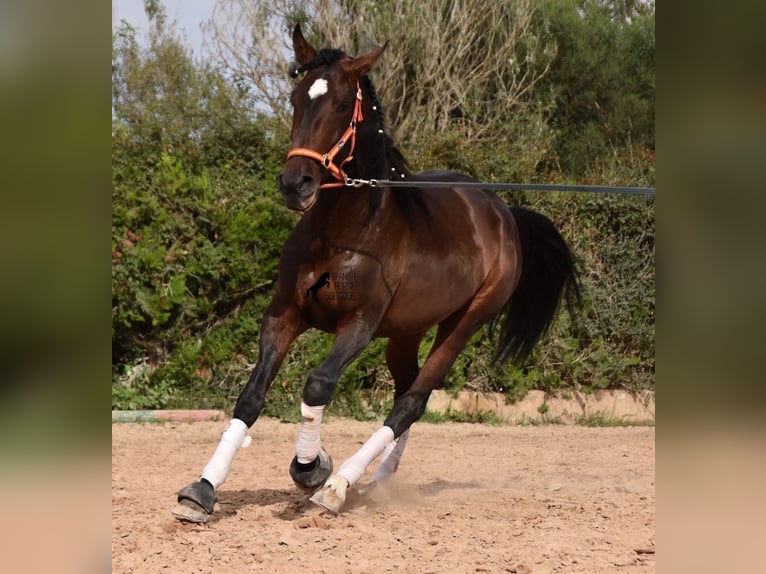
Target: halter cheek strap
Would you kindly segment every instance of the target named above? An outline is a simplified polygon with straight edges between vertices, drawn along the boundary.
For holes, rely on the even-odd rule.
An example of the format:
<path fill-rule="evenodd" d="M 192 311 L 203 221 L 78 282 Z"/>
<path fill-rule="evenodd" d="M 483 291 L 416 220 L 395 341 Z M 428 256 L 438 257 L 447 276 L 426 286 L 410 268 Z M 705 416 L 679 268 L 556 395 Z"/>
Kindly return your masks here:
<path fill-rule="evenodd" d="M 355 146 L 357 126 L 363 121 L 362 104 L 362 91 L 357 81 L 357 91 L 354 109 L 350 124 L 337 143 L 327 153 L 323 154 L 310 149 L 300 147 L 291 149 L 286 156 L 288 160 L 293 157 L 306 157 L 317 161 L 330 172 L 333 177 L 339 181 L 321 184 L 320 188 L 342 187 L 348 185 L 348 178 L 343 169 L 346 163 L 352 160 Z M 350 140 L 350 148 L 347 157 L 338 165 L 334 163 L 334 159 Z"/>

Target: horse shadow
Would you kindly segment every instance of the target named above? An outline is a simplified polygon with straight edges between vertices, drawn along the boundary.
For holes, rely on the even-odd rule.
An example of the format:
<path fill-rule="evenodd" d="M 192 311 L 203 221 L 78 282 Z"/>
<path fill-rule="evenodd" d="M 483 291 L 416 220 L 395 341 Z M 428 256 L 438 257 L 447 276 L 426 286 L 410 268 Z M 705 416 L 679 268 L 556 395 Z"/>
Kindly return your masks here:
<path fill-rule="evenodd" d="M 274 507 L 272 514 L 275 518 L 286 521 L 293 521 L 302 516 L 309 510 L 317 507 L 308 501 L 307 495 L 296 488 L 274 489 L 267 489 L 254 489 L 226 490 L 217 492 L 217 508 L 210 518 L 209 523 L 213 523 L 233 516 L 243 509 L 253 506 L 266 507 Z"/>
<path fill-rule="evenodd" d="M 440 478 L 437 478 L 429 483 L 419 485 L 418 489 L 421 495 L 428 497 L 432 497 L 440 495 L 443 491 L 456 490 L 479 489 L 483 488 L 482 484 L 474 480 L 466 482 L 445 480 Z"/>
<path fill-rule="evenodd" d="M 273 507 L 272 514 L 276 519 L 291 522 L 320 509 L 309 501 L 309 495 L 297 488 L 269 489 L 255 489 L 225 490 L 217 493 L 217 508 L 208 521 L 211 524 L 236 515 L 242 509 L 253 506 L 266 507 Z M 405 493 L 395 491 L 381 497 L 379 488 L 350 488 L 347 493 L 344 511 L 349 511 L 365 506 L 378 507 L 385 504 L 387 496 L 396 497 Z M 477 489 L 482 486 L 475 481 L 466 482 L 450 481 L 437 478 L 432 482 L 416 486 L 413 493 L 426 498 L 437 496 L 447 490 Z"/>

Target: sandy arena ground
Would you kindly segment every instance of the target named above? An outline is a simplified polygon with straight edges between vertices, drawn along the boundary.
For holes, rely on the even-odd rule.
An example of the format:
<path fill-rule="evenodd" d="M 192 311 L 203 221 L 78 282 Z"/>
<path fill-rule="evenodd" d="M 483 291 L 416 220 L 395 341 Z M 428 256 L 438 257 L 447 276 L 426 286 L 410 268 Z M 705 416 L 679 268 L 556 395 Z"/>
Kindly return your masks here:
<path fill-rule="evenodd" d="M 655 440 L 653 427 L 591 428 L 572 426 L 498 426 L 463 424 L 415 424 L 398 473 L 388 484 L 362 497 L 350 495 L 343 512 L 338 516 L 323 512 L 294 487 L 287 472 L 299 426 L 261 418 L 252 429 L 253 444 L 238 453 L 229 478 L 219 491 L 215 513 L 206 525 L 181 523 L 170 515 L 178 489 L 197 479 L 217 444 L 226 422 L 112 425 L 112 571 L 116 573 L 354 573 L 549 573 L 646 573 L 655 571 Z M 323 424 L 323 442 L 335 461 L 336 469 L 381 423 L 333 419 Z M 362 483 L 372 478 L 372 465 Z"/>

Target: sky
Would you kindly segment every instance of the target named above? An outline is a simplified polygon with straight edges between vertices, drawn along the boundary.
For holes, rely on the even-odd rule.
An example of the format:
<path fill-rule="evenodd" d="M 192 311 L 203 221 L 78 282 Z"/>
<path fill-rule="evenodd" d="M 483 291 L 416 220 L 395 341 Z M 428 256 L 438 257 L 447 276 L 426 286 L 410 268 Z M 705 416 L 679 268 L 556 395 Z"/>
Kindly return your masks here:
<path fill-rule="evenodd" d="M 200 28 L 201 23 L 209 19 L 212 15 L 216 0 L 162 0 L 169 25 L 175 22 L 182 38 L 184 38 L 194 52 L 195 56 L 201 55 L 203 37 Z M 145 34 L 148 29 L 148 20 L 145 13 L 143 0 L 112 0 L 112 28 L 118 26 L 123 19 Z"/>

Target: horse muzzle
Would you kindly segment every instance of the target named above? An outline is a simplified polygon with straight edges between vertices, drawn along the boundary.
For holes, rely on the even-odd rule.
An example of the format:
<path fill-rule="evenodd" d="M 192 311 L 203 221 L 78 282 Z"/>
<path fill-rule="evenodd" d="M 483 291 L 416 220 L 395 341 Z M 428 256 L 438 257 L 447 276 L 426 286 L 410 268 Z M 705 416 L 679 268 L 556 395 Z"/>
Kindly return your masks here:
<path fill-rule="evenodd" d="M 298 173 L 292 174 L 284 172 L 278 176 L 278 182 L 279 190 L 282 195 L 286 205 L 289 209 L 301 212 L 308 210 L 315 203 L 320 188 L 319 183 L 313 176 L 303 173 Z"/>

